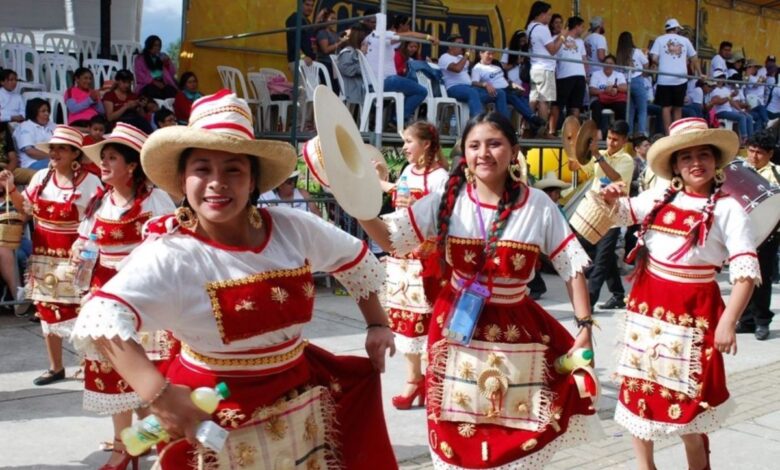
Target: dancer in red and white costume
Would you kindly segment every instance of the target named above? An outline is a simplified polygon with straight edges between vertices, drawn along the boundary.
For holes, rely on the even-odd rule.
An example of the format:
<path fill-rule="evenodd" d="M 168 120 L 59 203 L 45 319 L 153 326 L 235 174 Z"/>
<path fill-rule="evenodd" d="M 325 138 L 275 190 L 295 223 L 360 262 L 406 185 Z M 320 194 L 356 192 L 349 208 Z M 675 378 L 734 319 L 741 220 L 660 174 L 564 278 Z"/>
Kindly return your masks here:
<path fill-rule="evenodd" d="M 247 103 L 226 90 L 194 102 L 188 126 L 165 127 L 151 135 L 142 149 L 141 161 L 148 178 L 166 192 L 184 200 L 175 217 L 165 217 L 147 224 L 153 236 L 133 251 L 119 272 L 84 305 L 72 339 L 78 348 L 89 351 L 96 344 L 174 438 L 185 436 L 193 444 L 199 422 L 210 418 L 231 432 L 223 449 L 217 453 L 179 439 L 165 446 L 159 462 L 163 469 L 195 468 L 205 459 L 212 468 L 290 468 L 299 465 L 309 468 L 397 468 L 383 418 L 379 376 L 387 349 L 393 349 L 392 334 L 377 297 L 384 277 L 381 265 L 362 242 L 309 213 L 287 208 L 256 209 L 256 198 L 288 177 L 295 165 L 295 149 L 283 142 L 253 140 L 251 113 Z M 368 323 L 366 349 L 370 359 L 333 355 L 303 340 L 302 329 L 312 318 L 315 292 L 314 271 L 333 273 L 355 298 Z M 163 377 L 139 345 L 139 331 L 170 330 L 182 343 L 181 352 Z M 210 417 L 189 400 L 190 389 L 225 382 L 232 393 Z"/>
<path fill-rule="evenodd" d="M 653 469 L 653 441 L 679 434 L 685 444 L 688 467 L 694 469 L 709 468 L 709 447 L 706 433 L 717 430 L 734 406 L 727 389 L 722 353 L 736 353 L 735 327 L 751 295 L 754 284 L 760 282 L 760 271 L 748 217 L 739 203 L 721 190 L 723 174 L 720 169 L 734 158 L 739 147 L 737 135 L 729 130 L 710 129 L 702 118 L 677 120 L 670 128 L 670 135 L 653 144 L 648 153 L 648 164 L 656 175 L 673 181 L 667 190 L 647 191 L 634 198 L 619 198 L 622 184 L 612 184 L 602 192 L 608 203 L 619 201 L 618 219 L 621 225 L 641 224 L 634 256 L 638 255 L 635 281 L 629 297 L 619 341 L 621 345 L 617 373 L 621 380 L 615 420 L 634 435 L 634 446 L 641 469 Z M 726 262 L 733 287 L 728 303 L 724 305 L 715 275 Z"/>
<path fill-rule="evenodd" d="M 79 240 L 74 244 L 73 252 L 76 256 L 91 234 L 95 234 L 99 250 L 99 256 L 92 275 L 91 290 L 97 291 L 116 274 L 119 264 L 142 240 L 142 227 L 150 218 L 174 213 L 175 207 L 170 197 L 162 190 L 150 187 L 140 163 L 140 151 L 148 136 L 134 126 L 119 122 L 107 138 L 99 143 L 84 148 L 85 155 L 94 163 L 100 167 L 102 180 L 110 189 L 97 192 L 87 209 L 87 216 L 79 228 Z M 94 356 L 87 356 L 85 363 L 85 387 L 83 405 L 86 410 L 112 415 L 114 433 L 113 454 L 102 470 L 123 470 L 130 460 L 119 437 L 122 430 L 132 424 L 132 410 L 140 404 L 141 400 L 109 362 Z M 141 335 L 141 342 L 150 360 L 162 364 L 175 354 L 175 342 L 166 331 L 159 330 Z"/>
<path fill-rule="evenodd" d="M 39 149 L 50 154 L 50 168 L 36 172 L 30 183 L 22 193 L 16 191 L 12 174 L 7 171 L 0 172 L 0 184 L 5 186 L 16 209 L 20 212 L 32 215 L 35 221 L 33 236 L 33 254 L 28 261 L 26 289 L 28 297 L 35 301 L 36 315 L 40 318 L 49 358 L 49 370 L 33 381 L 35 385 L 45 385 L 65 378 L 65 371 L 62 359 L 62 338 L 70 335 L 78 310 L 80 295 L 72 286 L 73 268 L 70 262 L 71 247 L 78 237 L 77 229 L 84 216 L 84 211 L 93 194 L 102 186 L 98 178 L 82 169 L 79 160 L 82 154 L 83 136 L 78 130 L 67 126 L 58 126 L 49 142 L 35 146 Z"/>
<path fill-rule="evenodd" d="M 440 289 L 440 279 L 424 274 L 431 269 L 429 263 L 438 263 L 437 258 L 429 256 L 436 246 L 432 239 L 418 247 L 414 252 L 404 256 L 389 255 L 385 259 L 387 275 L 384 305 L 388 313 L 392 330 L 396 333 L 396 345 L 399 351 L 405 354 L 408 369 L 406 393 L 393 397 L 392 402 L 397 409 L 409 409 L 416 398 L 423 402 L 425 394 L 421 355 L 426 349 L 429 324 L 434 302 Z M 403 152 L 409 162 L 399 177 L 399 181 L 403 178 L 409 190 L 409 200 L 398 199 L 396 184 L 387 182 L 387 173 L 381 171 L 383 191 L 392 193 L 394 209 L 404 209 L 436 189 L 440 189 L 448 179 L 447 163 L 442 154 L 437 130 L 433 124 L 423 121 L 417 121 L 406 128 L 403 133 L 404 144 Z"/>
<path fill-rule="evenodd" d="M 591 398 L 582 398 L 572 376 L 559 374 L 551 368 L 556 358 L 580 347 L 590 348 L 592 319 L 583 271 L 589 260 L 556 205 L 542 192 L 523 184 L 520 164 L 514 159 L 520 149 L 516 134 L 509 120 L 497 113 L 478 115 L 467 124 L 462 138 L 464 157 L 443 189 L 426 196 L 406 210 L 386 216 L 388 225 L 378 219 L 361 222 L 368 233 L 384 248 L 407 254 L 431 237 L 436 237 L 438 253 L 453 271 L 435 304 L 428 339 L 429 365 L 426 377 L 429 442 L 435 469 L 486 468 L 497 469 L 542 468 L 558 449 L 587 441 L 602 434 Z M 546 253 L 568 287 L 581 329 L 576 339 L 554 318 L 528 296 L 527 283 L 533 278 L 538 254 Z M 443 328 L 464 283 L 479 282 L 491 291 L 478 318 L 474 338 L 466 346 L 443 338 Z"/>

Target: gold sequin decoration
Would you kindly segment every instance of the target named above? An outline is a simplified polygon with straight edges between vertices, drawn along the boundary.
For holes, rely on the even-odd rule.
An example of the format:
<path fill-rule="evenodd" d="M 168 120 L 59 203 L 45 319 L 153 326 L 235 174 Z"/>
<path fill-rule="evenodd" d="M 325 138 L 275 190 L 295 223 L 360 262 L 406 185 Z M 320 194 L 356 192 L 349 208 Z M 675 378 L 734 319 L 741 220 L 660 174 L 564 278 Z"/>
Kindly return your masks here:
<path fill-rule="evenodd" d="M 525 266 L 526 262 L 526 256 L 522 254 L 519 253 L 515 253 L 510 259 L 512 263 L 513 267 L 515 271 L 519 271 Z"/>
<path fill-rule="evenodd" d="M 220 410 L 216 415 L 219 420 L 220 426 L 234 428 L 238 427 L 241 422 L 246 418 L 246 415 L 242 413 L 240 409 L 223 408 L 225 409 Z"/>
<path fill-rule="evenodd" d="M 641 388 L 642 392 L 648 395 L 652 395 L 654 391 L 654 383 L 653 383 L 649 381 L 643 381 L 641 385 Z"/>
<path fill-rule="evenodd" d="M 633 392 L 637 392 L 639 389 L 639 382 L 637 379 L 633 378 L 627 378 L 625 384 L 626 386 L 629 391 Z"/>
<path fill-rule="evenodd" d="M 634 331 L 632 331 L 629 335 L 630 339 L 635 342 L 638 341 L 638 340 L 640 336 L 638 332 Z"/>
<path fill-rule="evenodd" d="M 655 319 L 659 319 L 663 318 L 665 310 L 660 306 L 653 309 L 652 315 Z"/>
<path fill-rule="evenodd" d="M 289 293 L 281 287 L 276 286 L 271 288 L 271 299 L 276 302 L 283 304 L 287 301 L 289 297 Z"/>
<path fill-rule="evenodd" d="M 529 408 L 526 402 L 521 400 L 516 403 L 515 406 L 516 411 L 520 414 L 526 414 L 529 412 Z"/>
<path fill-rule="evenodd" d="M 681 408 L 679 404 L 671 404 L 668 409 L 668 417 L 675 420 L 680 418 L 681 414 Z"/>
<path fill-rule="evenodd" d="M 96 387 L 98 390 L 103 391 L 105 390 L 105 386 L 102 380 L 103 379 L 97 378 L 94 381 L 94 383 Z"/>
<path fill-rule="evenodd" d="M 100 372 L 104 374 L 108 374 L 112 372 L 113 368 L 109 362 L 103 361 L 99 361 L 99 366 Z"/>
<path fill-rule="evenodd" d="M 307 282 L 302 287 L 306 298 L 310 299 L 314 298 L 316 290 L 316 289 L 313 283 L 309 282 Z"/>
<path fill-rule="evenodd" d="M 672 224 L 676 219 L 677 215 L 674 211 L 670 210 L 663 216 L 663 222 L 668 225 Z"/>
<path fill-rule="evenodd" d="M 441 441 L 439 448 L 446 458 L 451 459 L 453 458 L 454 454 L 452 447 L 445 441 Z"/>
<path fill-rule="evenodd" d="M 470 250 L 466 250 L 464 253 L 463 257 L 463 261 L 468 264 L 476 264 L 476 254 L 475 252 Z"/>
<path fill-rule="evenodd" d="M 524 442 L 521 447 L 523 451 L 528 452 L 535 448 L 537 444 L 537 440 L 532 438 Z"/>
<path fill-rule="evenodd" d="M 673 341 L 669 346 L 670 351 L 675 355 L 678 356 L 681 354 L 682 350 L 682 345 L 683 344 L 678 341 Z"/>
<path fill-rule="evenodd" d="M 494 342 L 500 340 L 502 333 L 501 328 L 496 324 L 491 324 L 485 327 L 485 331 L 483 333 L 485 340 L 490 342 Z"/>
<path fill-rule="evenodd" d="M 661 326 L 659 325 L 655 325 L 651 328 L 650 333 L 651 337 L 655 337 L 661 334 L 662 334 L 663 331 Z"/>
<path fill-rule="evenodd" d="M 264 428 L 270 435 L 273 440 L 279 440 L 283 439 L 286 433 L 287 429 L 287 424 L 283 420 L 278 417 L 272 417 L 265 424 Z"/>
<path fill-rule="evenodd" d="M 665 317 L 665 318 L 667 322 L 672 324 L 676 324 L 676 317 L 674 313 L 670 311 L 667 311 Z"/>
<path fill-rule="evenodd" d="M 468 361 L 462 361 L 458 366 L 458 374 L 461 379 L 466 380 L 475 380 L 476 377 L 474 365 Z"/>
<path fill-rule="evenodd" d="M 676 395 L 676 399 L 679 401 L 683 402 L 688 400 L 689 399 L 688 395 L 682 392 L 678 392 Z"/>
<path fill-rule="evenodd" d="M 649 309 L 649 307 L 647 303 L 643 302 L 638 305 L 638 309 L 639 313 L 643 314 L 643 315 L 647 313 Z"/>
<path fill-rule="evenodd" d="M 700 317 L 696 317 L 695 322 L 695 326 L 700 329 L 705 330 L 709 328 L 709 322 L 706 318 Z"/>
<path fill-rule="evenodd" d="M 688 327 L 689 326 L 693 323 L 693 319 L 688 313 L 684 313 L 678 317 L 678 323 L 679 325 Z"/>
<path fill-rule="evenodd" d="M 492 352 L 488 354 L 487 361 L 486 361 L 489 366 L 493 367 L 501 365 L 503 359 L 495 353 Z"/>
<path fill-rule="evenodd" d="M 679 367 L 673 364 L 671 364 L 668 369 L 668 374 L 670 378 L 678 379 L 680 376 L 680 371 Z"/>
<path fill-rule="evenodd" d="M 471 398 L 463 392 L 458 391 L 453 394 L 453 402 L 459 406 L 463 408 L 467 408 L 471 401 Z"/>
<path fill-rule="evenodd" d="M 672 398 L 672 394 L 669 389 L 665 388 L 666 387 L 661 387 L 659 393 L 661 397 L 667 400 L 671 399 Z"/>
<path fill-rule="evenodd" d="M 513 342 L 518 340 L 520 336 L 520 332 L 517 326 L 513 324 L 509 324 L 504 333 L 504 337 L 507 342 Z"/>
<path fill-rule="evenodd" d="M 424 326 L 422 322 L 417 322 L 415 325 L 415 332 L 418 334 L 422 334 L 424 331 Z"/>
<path fill-rule="evenodd" d="M 244 442 L 240 442 L 236 447 L 232 457 L 241 468 L 252 468 L 255 464 L 255 455 L 257 454 L 257 450 L 255 447 L 248 444 Z"/>
<path fill-rule="evenodd" d="M 473 437 L 476 433 L 476 428 L 474 424 L 468 423 L 462 423 L 458 425 L 458 432 L 462 437 L 469 438 Z"/>

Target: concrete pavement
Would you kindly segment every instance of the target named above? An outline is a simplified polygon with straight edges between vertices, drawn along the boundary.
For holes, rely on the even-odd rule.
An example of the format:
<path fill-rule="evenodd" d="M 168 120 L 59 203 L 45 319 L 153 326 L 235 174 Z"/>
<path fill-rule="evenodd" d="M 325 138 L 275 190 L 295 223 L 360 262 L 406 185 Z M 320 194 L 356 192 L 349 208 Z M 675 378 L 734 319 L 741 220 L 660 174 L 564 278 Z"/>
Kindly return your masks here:
<path fill-rule="evenodd" d="M 82 382 L 70 380 L 44 387 L 35 387 L 31 381 L 46 368 L 45 352 L 39 325 L 7 315 L 0 317 L 0 469 L 90 469 L 99 467 L 109 455 L 98 448 L 99 442 L 112 439 L 111 419 L 84 412 L 81 408 Z M 723 428 L 712 435 L 713 468 L 765 469 L 778 468 L 777 458 L 780 454 L 780 401 L 775 398 L 780 385 L 780 333 L 775 327 L 769 341 L 759 342 L 750 335 L 739 335 L 739 355 L 726 358 L 729 387 L 739 406 Z M 550 469 L 635 469 L 629 435 L 611 421 L 617 391 L 609 379 L 614 366 L 614 337 L 616 330 L 612 312 L 596 312 L 602 329 L 596 331 L 595 353 L 604 396 L 599 404 L 599 413 L 607 434 L 605 439 L 591 445 L 559 452 L 551 464 Z M 405 383 L 403 358 L 397 356 L 390 360 L 383 382 L 385 412 L 391 438 L 401 467 L 405 469 L 431 469 L 427 450 L 424 411 L 420 409 L 397 411 L 390 404 L 390 398 L 401 391 Z M 323 289 L 317 297 L 315 319 L 306 330 L 307 336 L 315 343 L 337 353 L 363 355 L 364 323 L 354 303 L 349 297 L 336 296 Z M 573 331 L 572 310 L 560 278 L 545 275 L 549 291 L 540 302 Z M 657 445 L 657 466 L 663 469 L 683 469 L 687 467 L 679 440 L 671 440 Z M 68 346 L 65 357 L 69 375 L 76 370 L 78 358 Z M 780 287 L 773 288 L 773 305 L 776 310 L 780 305 Z M 726 273 L 719 278 L 725 293 L 729 291 Z M 151 467 L 153 457 L 147 457 L 142 464 L 143 470 Z M 609 296 L 604 291 L 602 301 Z"/>

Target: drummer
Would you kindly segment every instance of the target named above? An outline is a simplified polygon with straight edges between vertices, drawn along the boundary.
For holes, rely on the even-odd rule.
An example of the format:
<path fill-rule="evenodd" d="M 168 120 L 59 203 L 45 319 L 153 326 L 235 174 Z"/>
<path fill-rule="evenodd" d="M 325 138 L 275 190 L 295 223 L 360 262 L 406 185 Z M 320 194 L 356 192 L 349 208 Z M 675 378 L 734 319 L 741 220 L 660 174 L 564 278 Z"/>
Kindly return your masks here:
<path fill-rule="evenodd" d="M 562 205 L 559 203 L 562 190 L 570 187 L 571 185 L 559 179 L 554 171 L 545 173 L 545 177 L 533 184 L 533 187 L 544 191 L 563 213 Z M 541 256 L 538 264 L 535 276 L 528 285 L 530 292 L 531 299 L 538 300 L 547 290 L 546 285 L 541 273 L 543 269 L 541 265 L 551 266 L 546 256 Z"/>
<path fill-rule="evenodd" d="M 756 339 L 763 341 L 769 338 L 769 325 L 774 314 L 770 309 L 772 285 L 771 279 L 777 263 L 778 233 L 774 232 L 757 249 L 759 264 L 762 278 L 764 282 L 756 287 L 750 299 L 748 306 L 737 327 L 737 333 L 754 333 Z M 769 131 L 762 131 L 749 138 L 747 144 L 747 162 L 756 169 L 758 173 L 773 185 L 780 185 L 780 167 L 771 162 L 774 153 L 775 139 Z"/>
<path fill-rule="evenodd" d="M 574 170 L 581 169 L 585 171 L 589 177 L 593 176 L 592 190 L 599 191 L 603 185 L 612 182 L 624 182 L 626 195 L 632 178 L 635 164 L 632 156 L 624 150 L 628 140 L 629 128 L 627 121 L 619 120 L 614 122 L 608 130 L 606 142 L 607 146 L 606 151 L 599 151 L 597 139 L 593 139 L 590 146 L 591 161 L 583 167 L 575 160 L 570 160 L 570 168 Z M 625 308 L 625 291 L 621 281 L 616 250 L 621 228 L 616 226 L 611 228 L 597 244 L 593 245 L 584 240 L 580 240 L 593 262 L 588 275 L 588 287 L 592 309 L 598 299 L 602 285 L 605 281 L 612 295 L 610 299 L 599 307 L 603 309 Z"/>

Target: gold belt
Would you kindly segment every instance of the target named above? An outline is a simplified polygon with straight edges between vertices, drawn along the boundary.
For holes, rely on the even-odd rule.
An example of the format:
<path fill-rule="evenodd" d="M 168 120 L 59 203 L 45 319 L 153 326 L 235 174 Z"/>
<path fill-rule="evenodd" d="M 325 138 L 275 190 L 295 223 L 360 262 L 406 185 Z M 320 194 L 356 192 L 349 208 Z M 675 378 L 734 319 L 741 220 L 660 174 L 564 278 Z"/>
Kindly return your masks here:
<path fill-rule="evenodd" d="M 715 278 L 715 270 L 710 271 L 706 273 L 700 273 L 682 272 L 677 270 L 671 269 L 666 268 L 650 260 L 649 267 L 664 274 L 676 277 L 687 279 L 707 280 Z"/>
<path fill-rule="evenodd" d="M 271 366 L 285 363 L 297 358 L 301 354 L 308 343 L 305 339 L 295 347 L 287 352 L 252 358 L 218 358 L 204 355 L 195 351 L 187 344 L 182 343 L 182 352 L 203 363 L 216 366 Z"/>

